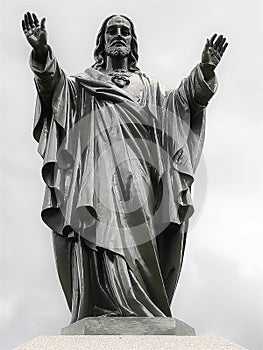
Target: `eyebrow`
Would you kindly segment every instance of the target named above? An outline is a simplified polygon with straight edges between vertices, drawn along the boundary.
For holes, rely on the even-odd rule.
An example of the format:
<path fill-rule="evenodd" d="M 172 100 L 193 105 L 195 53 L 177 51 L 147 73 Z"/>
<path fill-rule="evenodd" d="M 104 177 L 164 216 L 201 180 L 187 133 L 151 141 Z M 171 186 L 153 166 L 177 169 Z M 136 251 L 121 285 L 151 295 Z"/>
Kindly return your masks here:
<path fill-rule="evenodd" d="M 125 28 L 126 29 L 131 30 L 131 28 L 125 24 L 120 24 L 116 25 L 117 24 L 108 26 L 107 27 L 106 29 L 110 29 L 118 27 L 120 27 L 120 26 Z"/>

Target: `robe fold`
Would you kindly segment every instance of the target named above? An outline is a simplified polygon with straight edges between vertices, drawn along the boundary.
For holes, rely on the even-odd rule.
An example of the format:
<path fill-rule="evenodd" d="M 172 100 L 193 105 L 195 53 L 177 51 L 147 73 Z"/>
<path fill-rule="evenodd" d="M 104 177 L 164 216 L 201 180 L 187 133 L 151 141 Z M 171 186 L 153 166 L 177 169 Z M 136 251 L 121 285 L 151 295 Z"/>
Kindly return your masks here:
<path fill-rule="evenodd" d="M 199 161 L 204 141 L 205 109 L 216 88 L 216 77 L 207 83 L 198 64 L 176 90 L 167 90 L 157 81 L 137 72 L 144 88 L 133 95 L 113 84 L 109 76 L 91 67 L 82 73 L 67 78 L 50 49 L 45 67 L 39 67 L 31 57 L 31 67 L 35 76 L 37 95 L 33 135 L 39 145 L 38 151 L 43 158 L 42 175 L 46 185 L 41 218 L 52 230 L 58 274 L 72 315 L 72 322 L 90 316 L 171 316 L 170 305 L 181 270 L 189 218 L 193 212 L 191 197 L 191 186 L 194 180 L 194 173 Z"/>

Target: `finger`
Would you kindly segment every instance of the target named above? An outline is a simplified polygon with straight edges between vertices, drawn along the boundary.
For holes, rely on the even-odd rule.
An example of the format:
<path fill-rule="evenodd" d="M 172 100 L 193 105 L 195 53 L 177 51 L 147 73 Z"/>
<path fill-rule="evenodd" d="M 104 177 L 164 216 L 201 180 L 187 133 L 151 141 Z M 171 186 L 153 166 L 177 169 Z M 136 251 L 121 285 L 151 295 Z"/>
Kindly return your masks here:
<path fill-rule="evenodd" d="M 33 20 L 35 25 L 38 26 L 39 26 L 39 21 L 36 15 L 34 14 L 36 13 L 31 14 L 33 15 Z"/>
<path fill-rule="evenodd" d="M 217 49 L 223 37 L 221 34 L 217 39 L 213 46 L 215 48 L 213 49 Z"/>
<path fill-rule="evenodd" d="M 204 49 L 204 51 L 207 51 L 210 45 L 210 42 L 208 38 L 206 41 L 206 43 Z"/>
<path fill-rule="evenodd" d="M 212 46 L 217 35 L 216 33 L 211 37 L 210 42 L 210 43 Z"/>
<path fill-rule="evenodd" d="M 23 19 L 22 22 L 22 28 L 25 33 L 26 29 L 27 31 L 25 22 Z"/>
<path fill-rule="evenodd" d="M 222 56 L 226 49 L 228 45 L 228 43 L 225 43 L 221 50 L 220 51 L 221 56 Z"/>
<path fill-rule="evenodd" d="M 227 39 L 222 37 L 222 39 L 219 44 L 217 48 L 218 52 L 219 50 L 219 53 L 222 48 L 226 40 Z"/>
<path fill-rule="evenodd" d="M 33 28 L 34 28 L 34 25 L 31 14 L 29 13 L 31 12 L 27 12 L 28 22 L 30 27 Z"/>
<path fill-rule="evenodd" d="M 28 19 L 27 14 L 24 14 L 24 23 L 25 21 L 26 30 L 29 30 L 30 29 Z"/>
<path fill-rule="evenodd" d="M 43 18 L 41 21 L 41 29 L 43 30 L 47 29 L 45 27 L 46 18 Z"/>

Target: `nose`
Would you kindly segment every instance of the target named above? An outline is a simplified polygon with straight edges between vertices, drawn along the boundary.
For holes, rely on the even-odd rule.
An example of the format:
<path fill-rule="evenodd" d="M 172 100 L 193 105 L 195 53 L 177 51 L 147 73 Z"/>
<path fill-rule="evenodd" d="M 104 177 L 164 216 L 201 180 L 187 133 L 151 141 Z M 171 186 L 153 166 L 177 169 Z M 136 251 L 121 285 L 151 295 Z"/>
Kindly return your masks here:
<path fill-rule="evenodd" d="M 117 37 L 121 36 L 121 28 L 117 28 L 117 29 L 116 33 Z"/>

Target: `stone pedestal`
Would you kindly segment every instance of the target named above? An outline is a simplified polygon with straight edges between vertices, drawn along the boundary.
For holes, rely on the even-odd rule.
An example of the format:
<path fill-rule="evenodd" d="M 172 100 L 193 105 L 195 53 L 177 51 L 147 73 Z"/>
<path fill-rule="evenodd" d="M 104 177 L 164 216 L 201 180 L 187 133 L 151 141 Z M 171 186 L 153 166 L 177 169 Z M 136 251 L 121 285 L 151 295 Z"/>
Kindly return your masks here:
<path fill-rule="evenodd" d="M 194 328 L 179 320 L 171 317 L 87 317 L 68 326 L 62 329 L 61 334 L 64 335 L 171 335 L 190 336 L 194 336 L 195 332 Z"/>
<path fill-rule="evenodd" d="M 96 335 L 72 336 L 68 335 L 66 336 L 42 336 L 16 348 L 13 350 L 154 350 L 214 350 L 248 350 L 244 348 L 224 339 L 216 337 L 206 337 L 200 336 L 192 337 L 164 335 L 125 335 L 121 336 L 113 335 Z"/>

